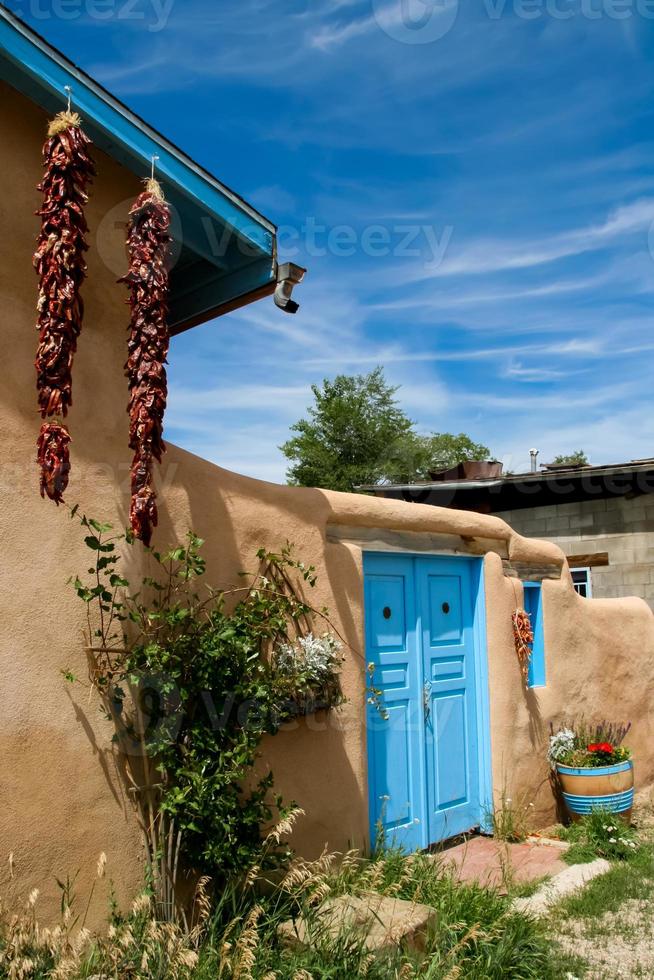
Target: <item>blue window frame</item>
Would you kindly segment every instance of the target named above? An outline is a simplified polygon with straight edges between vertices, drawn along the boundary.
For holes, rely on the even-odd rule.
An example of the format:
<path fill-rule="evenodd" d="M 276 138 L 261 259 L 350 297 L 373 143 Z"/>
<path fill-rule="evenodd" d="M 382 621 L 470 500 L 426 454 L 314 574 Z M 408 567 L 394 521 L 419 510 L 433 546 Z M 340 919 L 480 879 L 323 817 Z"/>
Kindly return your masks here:
<path fill-rule="evenodd" d="M 540 582 L 523 582 L 524 596 L 524 606 L 526 611 L 530 616 L 531 623 L 534 639 L 528 674 L 528 686 L 532 688 L 545 686 L 546 682 L 545 654 L 542 603 L 542 587 Z"/>

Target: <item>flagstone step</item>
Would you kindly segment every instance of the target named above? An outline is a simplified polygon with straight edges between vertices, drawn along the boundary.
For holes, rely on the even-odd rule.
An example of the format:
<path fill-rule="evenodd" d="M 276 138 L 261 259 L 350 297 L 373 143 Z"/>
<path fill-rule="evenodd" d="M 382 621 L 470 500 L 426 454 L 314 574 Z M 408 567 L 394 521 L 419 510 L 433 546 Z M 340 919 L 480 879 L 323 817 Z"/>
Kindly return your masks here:
<path fill-rule="evenodd" d="M 465 883 L 476 883 L 483 887 L 495 888 L 504 893 L 517 884 L 524 884 L 559 873 L 567 867 L 562 858 L 562 853 L 568 846 L 553 846 L 552 841 L 533 838 L 521 843 L 510 843 L 484 836 L 475 836 L 458 845 L 434 853 L 433 859 L 436 863 L 451 867 L 456 879 Z"/>
<path fill-rule="evenodd" d="M 411 949 L 422 950 L 429 930 L 437 922 L 437 913 L 434 908 L 422 904 L 384 896 L 377 893 L 366 893 L 358 896 L 348 895 L 327 899 L 309 920 L 302 917 L 284 922 L 279 928 L 279 934 L 288 945 L 304 947 L 314 945 L 317 938 L 326 935 L 333 938 L 343 932 L 357 934 L 369 951 L 378 951 L 402 944 Z"/>

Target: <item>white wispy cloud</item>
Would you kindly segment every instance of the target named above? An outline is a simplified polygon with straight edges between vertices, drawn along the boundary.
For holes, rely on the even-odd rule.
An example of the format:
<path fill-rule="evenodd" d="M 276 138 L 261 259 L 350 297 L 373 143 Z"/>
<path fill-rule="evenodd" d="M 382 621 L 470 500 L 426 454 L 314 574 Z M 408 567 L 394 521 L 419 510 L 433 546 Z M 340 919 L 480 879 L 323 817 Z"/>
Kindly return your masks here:
<path fill-rule="evenodd" d="M 361 373 L 383 363 L 402 404 L 421 430 L 468 431 L 498 454 L 528 464 L 528 446 L 540 445 L 541 459 L 580 445 L 597 461 L 649 454 L 654 433 L 647 402 L 654 347 L 654 265 L 648 247 L 654 217 L 654 145 L 643 122 L 642 107 L 651 104 L 654 54 L 638 42 L 644 24 L 634 21 L 627 36 L 609 19 L 529 22 L 512 15 L 489 19 L 485 5 L 461 4 L 453 28 L 433 45 L 407 45 L 396 39 L 402 7 L 395 0 L 302 0 L 185 0 L 174 4 L 168 26 L 156 35 L 134 21 L 46 23 L 47 31 L 59 32 L 61 46 L 155 125 L 273 217 L 301 225 L 311 215 L 328 227 L 411 224 L 454 229 L 441 266 L 429 267 L 427 254 L 412 258 L 310 254 L 293 257 L 310 270 L 296 297 L 302 305 L 297 317 L 284 316 L 267 300 L 173 340 L 167 437 L 230 469 L 281 481 L 287 464 L 278 448 L 311 401 L 311 384 L 340 372 Z"/>
<path fill-rule="evenodd" d="M 504 239 L 482 239 L 456 248 L 456 231 L 452 241 L 452 245 L 441 265 L 433 271 L 417 265 L 408 276 L 412 281 L 458 275 L 479 275 L 484 273 L 525 269 L 604 248 L 617 238 L 647 231 L 654 220 L 654 197 L 641 199 L 617 208 L 604 220 L 588 227 L 569 230 L 549 237 L 535 240 L 508 241 Z M 647 234 L 642 235 L 642 246 L 647 249 Z"/>
<path fill-rule="evenodd" d="M 496 289 L 456 291 L 445 293 L 441 290 L 428 296 L 413 294 L 401 299 L 379 302 L 373 305 L 380 311 L 407 310 L 419 307 L 423 309 L 427 306 L 431 309 L 443 312 L 469 307 L 502 304 L 517 300 L 534 299 L 539 300 L 564 294 L 593 290 L 611 280 L 613 273 L 608 270 L 593 276 L 581 277 L 576 279 L 554 280 L 538 285 L 530 286 L 517 285 L 512 288 Z"/>
<path fill-rule="evenodd" d="M 510 380 L 516 380 L 528 383 L 540 383 L 554 381 L 568 376 L 572 373 L 579 373 L 570 371 L 569 367 L 564 370 L 557 370 L 541 366 L 526 366 L 513 357 L 505 366 L 502 372 L 502 376 Z"/>

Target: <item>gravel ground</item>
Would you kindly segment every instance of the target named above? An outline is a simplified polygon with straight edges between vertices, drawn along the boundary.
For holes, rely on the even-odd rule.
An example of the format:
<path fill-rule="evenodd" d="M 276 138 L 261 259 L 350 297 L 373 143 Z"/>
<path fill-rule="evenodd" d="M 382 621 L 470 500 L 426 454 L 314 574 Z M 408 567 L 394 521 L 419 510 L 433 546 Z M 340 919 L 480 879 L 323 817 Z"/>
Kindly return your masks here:
<path fill-rule="evenodd" d="M 568 954 L 579 957 L 587 963 L 587 971 L 584 977 L 594 980 L 617 980 L 654 977 L 654 881 L 652 881 L 651 896 L 645 899 L 624 901 L 616 912 L 608 912 L 596 917 L 578 919 L 570 918 L 558 925 L 556 937 Z M 643 842 L 654 843 L 654 787 L 637 795 L 633 817 L 633 821 Z"/>
<path fill-rule="evenodd" d="M 589 924 L 582 920 L 572 920 L 557 937 L 568 954 L 580 957 L 588 963 L 589 971 L 586 975 L 594 980 L 616 980 L 624 978 L 650 978 L 654 976 L 654 904 L 651 900 L 639 901 L 628 901 L 622 905 L 618 913 L 607 913 Z"/>

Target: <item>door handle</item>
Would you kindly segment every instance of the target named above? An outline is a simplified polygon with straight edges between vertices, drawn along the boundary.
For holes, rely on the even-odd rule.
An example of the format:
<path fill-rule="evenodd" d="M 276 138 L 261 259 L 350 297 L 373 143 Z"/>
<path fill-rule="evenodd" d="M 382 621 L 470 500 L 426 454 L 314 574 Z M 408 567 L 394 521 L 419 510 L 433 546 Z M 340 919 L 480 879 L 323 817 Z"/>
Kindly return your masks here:
<path fill-rule="evenodd" d="M 425 722 L 428 721 L 430 714 L 430 707 L 432 684 L 428 679 L 423 686 L 423 707 Z"/>

